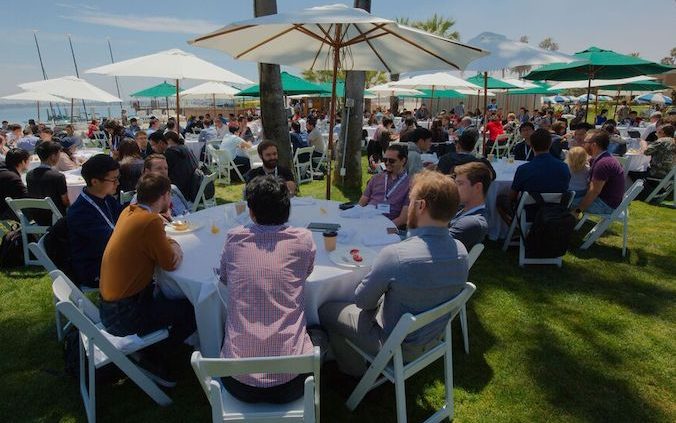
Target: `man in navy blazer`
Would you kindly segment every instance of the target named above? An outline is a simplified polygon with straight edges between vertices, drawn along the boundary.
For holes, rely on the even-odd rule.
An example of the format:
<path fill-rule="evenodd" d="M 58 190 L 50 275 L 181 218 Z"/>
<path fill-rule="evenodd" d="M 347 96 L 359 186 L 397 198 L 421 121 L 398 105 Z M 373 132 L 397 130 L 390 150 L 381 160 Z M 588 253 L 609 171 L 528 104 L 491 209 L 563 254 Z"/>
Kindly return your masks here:
<path fill-rule="evenodd" d="M 471 162 L 462 165 L 456 166 L 454 170 L 456 184 L 459 192 L 461 208 L 451 221 L 449 232 L 453 238 L 462 242 L 468 251 L 475 245 L 483 242 L 488 231 L 488 227 L 485 202 L 485 197 L 492 179 L 492 174 L 488 167 L 481 162 Z"/>

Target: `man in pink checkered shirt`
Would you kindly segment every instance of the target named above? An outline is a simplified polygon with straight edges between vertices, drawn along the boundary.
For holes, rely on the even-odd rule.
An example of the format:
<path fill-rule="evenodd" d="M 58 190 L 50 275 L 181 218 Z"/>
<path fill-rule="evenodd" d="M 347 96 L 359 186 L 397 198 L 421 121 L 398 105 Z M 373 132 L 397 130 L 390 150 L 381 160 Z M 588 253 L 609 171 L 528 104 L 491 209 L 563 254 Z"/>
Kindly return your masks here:
<path fill-rule="evenodd" d="M 246 185 L 246 197 L 253 225 L 237 227 L 228 232 L 221 260 L 220 281 L 227 285 L 228 293 L 225 332 L 221 355 L 225 358 L 238 358 L 309 354 L 314 350 L 307 331 L 304 309 L 304 282 L 313 269 L 316 250 L 311 233 L 306 229 L 286 226 L 290 211 L 290 197 L 288 189 L 282 180 L 270 175 L 255 178 Z M 303 394 L 305 375 L 261 373 L 222 378 L 223 386 L 236 398 L 248 402 L 284 403 L 300 398 Z"/>

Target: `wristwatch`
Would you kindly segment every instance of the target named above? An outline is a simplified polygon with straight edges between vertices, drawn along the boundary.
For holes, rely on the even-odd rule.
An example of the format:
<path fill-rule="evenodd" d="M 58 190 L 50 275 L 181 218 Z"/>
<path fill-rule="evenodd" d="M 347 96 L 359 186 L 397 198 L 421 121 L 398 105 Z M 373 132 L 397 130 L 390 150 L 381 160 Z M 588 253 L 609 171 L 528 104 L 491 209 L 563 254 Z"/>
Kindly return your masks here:
<path fill-rule="evenodd" d="M 580 208 L 576 208 L 578 209 L 575 209 L 575 213 L 578 214 L 582 213 L 583 212 Z"/>

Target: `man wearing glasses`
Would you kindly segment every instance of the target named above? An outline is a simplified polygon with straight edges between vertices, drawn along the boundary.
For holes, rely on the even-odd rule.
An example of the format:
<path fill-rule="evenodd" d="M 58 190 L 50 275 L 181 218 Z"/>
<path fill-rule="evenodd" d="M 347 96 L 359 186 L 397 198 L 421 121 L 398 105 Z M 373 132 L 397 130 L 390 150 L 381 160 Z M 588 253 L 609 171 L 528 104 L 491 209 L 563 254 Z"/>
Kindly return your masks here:
<path fill-rule="evenodd" d="M 73 204 L 68 208 L 67 217 L 71 258 L 75 281 L 78 285 L 98 288 L 101 262 L 105 248 L 116 224 L 122 208 L 118 200 L 112 196 L 116 194 L 119 183 L 119 163 L 109 156 L 104 154 L 99 154 L 90 158 L 82 167 L 81 174 L 87 185 Z"/>
<path fill-rule="evenodd" d="M 406 224 L 406 220 L 408 209 L 408 200 L 410 183 L 410 179 L 405 171 L 407 161 L 408 151 L 407 146 L 400 144 L 392 144 L 387 148 L 383 160 L 385 167 L 385 172 L 373 176 L 367 185 L 366 189 L 359 201 L 360 206 L 372 205 L 382 212 L 384 216 L 393 221 L 397 227 L 402 227 Z"/>

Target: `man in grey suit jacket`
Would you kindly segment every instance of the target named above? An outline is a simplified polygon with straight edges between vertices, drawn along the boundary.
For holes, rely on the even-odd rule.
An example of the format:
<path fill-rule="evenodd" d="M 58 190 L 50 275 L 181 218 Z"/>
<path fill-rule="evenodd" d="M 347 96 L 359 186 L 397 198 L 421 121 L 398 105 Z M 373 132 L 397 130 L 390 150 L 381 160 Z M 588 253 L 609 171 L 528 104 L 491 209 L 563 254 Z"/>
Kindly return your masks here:
<path fill-rule="evenodd" d="M 449 232 L 453 238 L 462 242 L 468 251 L 476 244 L 483 242 L 488 230 L 485 202 L 485 197 L 491 182 L 492 175 L 487 166 L 480 162 L 472 162 L 457 166 L 454 170 L 456 184 L 458 189 L 462 207 L 451 221 Z"/>
<path fill-rule="evenodd" d="M 417 314 L 431 309 L 454 297 L 462 291 L 468 275 L 467 251 L 461 243 L 452 239 L 448 231 L 447 225 L 459 203 L 458 191 L 452 179 L 440 173 L 424 170 L 415 176 L 410 192 L 410 204 L 407 217 L 409 238 L 402 242 L 384 247 L 375 260 L 370 272 L 355 290 L 354 302 L 328 302 L 319 309 L 320 321 L 328 333 L 330 343 L 341 371 L 354 376 L 360 376 L 366 370 L 365 361 L 345 341 L 349 340 L 368 353 L 377 354 L 401 316 L 407 313 Z M 404 359 L 412 358 L 437 344 L 445 322 L 441 321 L 430 324 L 409 335 L 403 345 Z"/>

